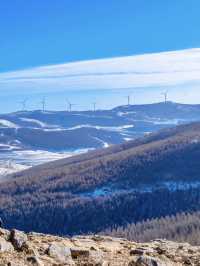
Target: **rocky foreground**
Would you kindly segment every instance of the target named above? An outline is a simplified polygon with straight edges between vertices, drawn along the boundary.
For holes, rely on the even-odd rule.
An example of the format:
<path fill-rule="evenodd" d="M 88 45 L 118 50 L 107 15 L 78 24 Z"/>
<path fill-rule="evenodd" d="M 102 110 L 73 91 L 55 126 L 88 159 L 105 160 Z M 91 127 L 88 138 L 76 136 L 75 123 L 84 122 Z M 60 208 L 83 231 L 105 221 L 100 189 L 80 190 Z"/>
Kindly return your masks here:
<path fill-rule="evenodd" d="M 124 239 L 119 239 L 110 237 L 94 236 L 81 236 L 70 238 L 63 238 L 55 236 L 33 233 L 26 234 L 20 231 L 15 230 L 7 231 L 9 230 L 0 229 L 0 266 L 6 265 L 9 266 L 20 266 L 27 265 L 44 266 L 48 265 L 57 266 L 65 265 L 94 266 L 158 266 L 195 265 L 200 265 L 200 247 L 195 247 L 185 243 L 178 243 L 162 240 L 156 240 L 149 243 L 138 243 L 130 242 Z"/>

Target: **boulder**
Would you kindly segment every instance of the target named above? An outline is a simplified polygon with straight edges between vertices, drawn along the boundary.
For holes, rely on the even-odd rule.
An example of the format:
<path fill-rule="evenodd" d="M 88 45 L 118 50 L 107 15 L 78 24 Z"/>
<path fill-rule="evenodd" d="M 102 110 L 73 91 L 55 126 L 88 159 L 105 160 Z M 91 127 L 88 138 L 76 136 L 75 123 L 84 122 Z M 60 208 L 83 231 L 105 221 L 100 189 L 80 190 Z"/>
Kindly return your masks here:
<path fill-rule="evenodd" d="M 11 243 L 7 241 L 2 237 L 0 237 L 0 253 L 5 252 L 13 252 L 14 250 L 14 248 Z"/>
<path fill-rule="evenodd" d="M 57 242 L 50 244 L 50 245 L 47 251 L 48 255 L 54 258 L 60 262 L 63 263 L 68 263 L 69 265 L 73 265 L 73 261 L 72 259 L 71 252 L 70 248 L 66 247 L 65 245 L 61 243 L 56 243 Z"/>
<path fill-rule="evenodd" d="M 171 262 L 170 265 L 168 262 L 161 260 L 158 258 L 156 258 L 148 256 L 140 256 L 137 260 L 135 266 L 172 266 Z"/>
<path fill-rule="evenodd" d="M 89 261 L 92 264 L 90 265 L 102 266 L 104 265 L 105 266 L 107 265 L 108 266 L 108 262 L 106 265 L 105 257 L 104 259 L 105 254 L 99 250 L 97 251 L 91 251 L 88 253 L 84 255 L 82 255 L 79 257 L 77 257 L 77 259 Z"/>
<path fill-rule="evenodd" d="M 24 233 L 15 229 L 13 229 L 12 231 L 11 229 L 10 236 L 10 240 L 16 250 L 18 250 L 22 251 L 24 247 L 28 240 L 27 235 Z"/>
<path fill-rule="evenodd" d="M 8 240 L 9 238 L 10 232 L 8 230 L 0 228 L 0 237 L 1 235 L 4 239 Z"/>

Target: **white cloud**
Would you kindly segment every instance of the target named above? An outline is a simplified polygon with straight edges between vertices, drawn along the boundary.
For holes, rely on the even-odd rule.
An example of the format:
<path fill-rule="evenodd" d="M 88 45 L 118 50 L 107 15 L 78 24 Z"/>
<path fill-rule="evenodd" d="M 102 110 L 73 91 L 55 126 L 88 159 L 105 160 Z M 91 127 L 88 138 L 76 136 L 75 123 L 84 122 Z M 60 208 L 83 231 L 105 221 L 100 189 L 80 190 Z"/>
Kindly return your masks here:
<path fill-rule="evenodd" d="M 185 91 L 193 89 L 194 91 L 198 90 L 200 83 L 200 48 L 179 51 L 158 53 L 116 58 L 96 60 L 78 62 L 56 65 L 38 67 L 21 71 L 10 72 L 4 73 L 0 73 L 0 90 L 11 90 L 16 91 L 17 89 L 44 92 L 49 92 L 56 89 L 61 90 L 74 90 L 89 89 L 93 90 L 98 89 L 138 88 L 163 87 L 176 88 L 176 93 L 179 93 L 180 88 L 185 88 Z"/>
<path fill-rule="evenodd" d="M 188 49 L 188 50 L 133 56 L 117 58 L 88 61 L 79 62 L 57 65 L 40 67 L 19 71 L 4 73 L 0 73 L 0 83 L 3 83 L 5 87 L 9 88 L 20 87 L 39 89 L 44 86 L 47 89 L 63 88 L 68 89 L 89 89 L 106 88 L 110 89 L 117 88 L 140 87 L 155 86 L 168 86 L 182 84 L 190 82 L 200 82 L 200 49 Z"/>

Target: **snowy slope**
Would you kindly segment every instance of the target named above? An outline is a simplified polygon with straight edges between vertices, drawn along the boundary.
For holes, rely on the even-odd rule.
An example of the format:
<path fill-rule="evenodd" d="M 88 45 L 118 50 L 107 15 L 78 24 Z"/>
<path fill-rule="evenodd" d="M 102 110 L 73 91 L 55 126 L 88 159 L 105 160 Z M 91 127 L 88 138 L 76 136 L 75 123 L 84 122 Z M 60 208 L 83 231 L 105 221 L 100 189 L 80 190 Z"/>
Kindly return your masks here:
<path fill-rule="evenodd" d="M 28 166 L 16 163 L 12 161 L 3 160 L 1 161 L 0 162 L 0 180 L 5 176 L 12 173 L 16 172 L 21 171 L 28 168 Z"/>
<path fill-rule="evenodd" d="M 145 105 L 138 105 L 120 106 L 110 110 L 87 111 L 83 112 L 49 111 L 45 112 L 39 111 L 27 111 L 0 115 L 0 161 L 11 161 L 24 167 L 38 164 L 52 160 L 70 156 L 87 151 L 92 149 L 103 148 L 130 140 L 156 131 L 160 129 L 185 123 L 199 120 L 200 116 L 200 105 L 187 105 L 169 102 L 165 103 L 160 103 Z M 4 171 L 4 167 L 0 167 L 1 170 Z"/>

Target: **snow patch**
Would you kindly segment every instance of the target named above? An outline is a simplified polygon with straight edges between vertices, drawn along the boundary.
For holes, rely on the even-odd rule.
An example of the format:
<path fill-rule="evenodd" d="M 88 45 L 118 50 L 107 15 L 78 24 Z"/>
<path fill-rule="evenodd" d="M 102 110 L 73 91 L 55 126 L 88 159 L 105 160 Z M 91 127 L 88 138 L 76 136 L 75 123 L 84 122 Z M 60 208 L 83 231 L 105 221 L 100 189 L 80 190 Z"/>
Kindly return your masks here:
<path fill-rule="evenodd" d="M 46 127 L 49 126 L 45 123 L 39 120 L 27 118 L 20 118 L 21 121 L 27 122 L 34 123 L 42 127 Z"/>
<path fill-rule="evenodd" d="M 94 139 L 101 143 L 103 148 L 108 148 L 110 145 L 106 142 L 97 137 L 93 137 L 93 139 Z"/>
<path fill-rule="evenodd" d="M 0 127 L 3 126 L 3 127 L 12 128 L 17 128 L 15 129 L 19 128 L 19 126 L 12 122 L 4 119 L 0 119 Z"/>
<path fill-rule="evenodd" d="M 3 151 L 10 151 L 19 149 L 21 148 L 15 145 L 12 145 L 8 144 L 0 143 L 0 152 Z"/>
<path fill-rule="evenodd" d="M 88 152 L 89 150 L 93 150 L 93 148 L 89 148 L 87 149 L 81 149 L 71 150 L 60 152 L 53 152 L 42 150 L 11 150 L 1 154 L 1 161 L 14 161 L 18 164 L 21 164 L 27 166 L 31 166 L 40 164 L 55 160 L 61 159 Z"/>
<path fill-rule="evenodd" d="M 45 129 L 48 130 L 47 128 L 54 128 L 58 129 L 56 128 L 60 129 L 58 125 L 51 125 L 36 119 L 32 119 L 23 117 L 24 118 L 20 118 L 20 120 L 25 122 L 34 123 L 38 125 L 42 128 L 46 128 Z M 52 129 L 48 129 L 50 130 Z"/>
<path fill-rule="evenodd" d="M 119 132 L 124 130 L 125 129 L 133 128 L 135 126 L 131 124 L 131 125 L 115 126 L 97 126 L 99 125 L 94 126 L 89 124 L 82 124 L 84 125 L 79 125 L 69 128 L 66 129 L 69 130 L 75 130 L 83 128 L 93 128 L 99 130 L 114 131 Z"/>
<path fill-rule="evenodd" d="M 133 139 L 131 138 L 125 137 L 127 138 L 124 138 L 125 141 L 129 141 Z"/>
<path fill-rule="evenodd" d="M 21 164 L 18 164 L 12 161 L 0 161 L 0 178 L 9 174 L 24 170 L 28 168 L 29 167 Z"/>

